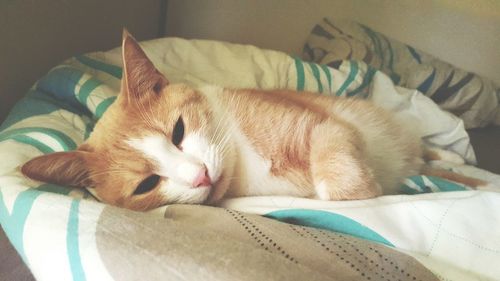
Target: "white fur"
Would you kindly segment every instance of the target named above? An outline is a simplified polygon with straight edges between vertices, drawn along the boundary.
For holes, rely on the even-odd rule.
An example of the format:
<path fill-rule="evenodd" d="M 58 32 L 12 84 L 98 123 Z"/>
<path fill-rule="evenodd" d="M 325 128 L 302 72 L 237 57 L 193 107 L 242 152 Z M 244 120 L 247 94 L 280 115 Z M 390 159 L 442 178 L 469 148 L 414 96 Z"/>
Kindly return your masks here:
<path fill-rule="evenodd" d="M 219 150 L 217 146 L 208 142 L 208 138 L 203 136 L 199 133 L 191 133 L 185 137 L 182 143 L 183 148 L 183 152 L 202 162 L 207 168 L 209 177 L 211 178 L 212 182 L 216 182 L 220 177 L 223 169 L 221 156 Z"/>
<path fill-rule="evenodd" d="M 325 181 L 322 181 L 315 187 L 316 191 L 317 197 L 322 200 L 330 200 L 330 194 L 329 194 L 327 185 Z"/>
<path fill-rule="evenodd" d="M 237 127 L 233 125 L 232 136 L 236 144 L 237 158 L 234 175 L 237 180 L 233 182 L 230 190 L 228 191 L 231 196 L 237 196 L 244 195 L 248 196 L 263 195 L 267 195 L 271 194 L 275 195 L 306 196 L 305 192 L 285 179 L 274 176 L 270 173 L 271 165 L 271 161 L 264 158 L 257 153 L 249 141 Z"/>
<path fill-rule="evenodd" d="M 204 202 L 210 194 L 210 187 L 201 187 L 195 188 L 188 186 L 172 181 L 168 181 L 167 184 L 163 184 L 160 188 L 161 191 L 168 203 L 194 204 L 198 204 Z"/>
<path fill-rule="evenodd" d="M 210 187 L 193 187 L 192 185 L 200 171 L 206 165 L 210 175 L 216 176 L 218 171 L 215 167 L 219 167 L 211 161 L 207 164 L 204 160 L 209 160 L 215 158 L 213 150 L 204 139 L 197 134 L 186 135 L 183 143 L 183 147 L 186 151 L 181 151 L 162 135 L 149 136 L 139 139 L 133 139 L 126 141 L 130 146 L 144 154 L 144 156 L 152 160 L 156 167 L 156 173 L 168 179 L 161 184 L 160 189 L 165 198 L 170 202 L 183 203 L 202 203 L 208 196 L 210 192 Z"/>

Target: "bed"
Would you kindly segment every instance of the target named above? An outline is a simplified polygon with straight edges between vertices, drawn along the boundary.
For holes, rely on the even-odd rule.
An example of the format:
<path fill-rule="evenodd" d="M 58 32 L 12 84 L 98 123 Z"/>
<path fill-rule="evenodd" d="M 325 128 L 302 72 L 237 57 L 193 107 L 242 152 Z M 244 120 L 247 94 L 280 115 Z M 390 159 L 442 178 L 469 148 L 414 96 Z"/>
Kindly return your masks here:
<path fill-rule="evenodd" d="M 252 46 L 213 41 L 166 38 L 141 42 L 141 46 L 156 65 L 171 81 L 200 86 L 208 83 L 232 87 L 263 88 L 284 88 L 313 91 L 323 94 L 368 99 L 391 111 L 417 131 L 427 144 L 449 150 L 462 156 L 467 163 L 457 164 L 435 161 L 433 165 L 492 182 L 486 190 L 477 190 L 435 177 L 415 176 L 407 179 L 402 186 L 401 194 L 360 201 L 330 202 L 288 197 L 256 197 L 227 199 L 217 207 L 177 205 L 165 207 L 146 213 L 139 213 L 101 204 L 87 191 L 30 181 L 20 174 L 19 165 L 39 154 L 73 149 L 88 137 L 94 125 L 114 100 L 119 90 L 122 71 L 120 48 L 75 56 L 55 67 L 40 79 L 14 108 L 0 128 L 0 222 L 11 242 L 38 280 L 355 280 L 482 280 L 499 278 L 500 270 L 496 264 L 500 257 L 500 213 L 496 210 L 500 203 L 500 176 L 475 167 L 476 157 L 465 128 L 471 119 L 459 118 L 443 110 L 443 104 L 437 103 L 418 90 L 404 87 L 381 67 L 350 57 L 321 61 L 332 56 L 316 57 L 319 47 L 316 28 L 307 42 L 303 58 Z M 499 102 L 492 97 L 485 104 L 490 107 L 489 122 L 494 122 Z"/>

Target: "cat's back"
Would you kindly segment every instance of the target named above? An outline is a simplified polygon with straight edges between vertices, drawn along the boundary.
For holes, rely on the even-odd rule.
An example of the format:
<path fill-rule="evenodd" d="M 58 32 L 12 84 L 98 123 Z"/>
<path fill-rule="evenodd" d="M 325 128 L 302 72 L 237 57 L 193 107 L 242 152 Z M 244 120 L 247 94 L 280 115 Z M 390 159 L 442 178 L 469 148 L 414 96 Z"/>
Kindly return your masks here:
<path fill-rule="evenodd" d="M 376 105 L 371 102 L 355 98 L 330 98 L 326 97 L 317 99 L 315 101 L 326 106 L 331 114 L 336 117 L 346 121 L 354 126 L 362 135 L 367 155 L 367 160 L 372 168 L 378 181 L 383 188 L 385 194 L 392 194 L 399 193 L 400 182 L 407 177 L 418 173 L 423 163 L 422 158 L 422 144 L 418 133 L 410 124 L 406 124 L 397 118 L 395 114 Z"/>
<path fill-rule="evenodd" d="M 397 119 L 394 114 L 368 101 L 357 98 L 350 98 L 320 95 L 309 92 L 298 92 L 286 90 L 262 91 L 252 90 L 248 92 L 255 98 L 262 98 L 278 107 L 287 107 L 292 106 L 318 117 L 318 121 L 328 118 L 345 121 L 354 127 L 360 134 L 365 145 L 367 160 L 372 168 L 378 181 L 384 188 L 384 192 L 389 194 L 398 193 L 399 184 L 402 179 L 411 175 L 417 174 L 422 164 L 421 156 L 422 152 L 422 145 L 418 134 L 408 125 Z"/>

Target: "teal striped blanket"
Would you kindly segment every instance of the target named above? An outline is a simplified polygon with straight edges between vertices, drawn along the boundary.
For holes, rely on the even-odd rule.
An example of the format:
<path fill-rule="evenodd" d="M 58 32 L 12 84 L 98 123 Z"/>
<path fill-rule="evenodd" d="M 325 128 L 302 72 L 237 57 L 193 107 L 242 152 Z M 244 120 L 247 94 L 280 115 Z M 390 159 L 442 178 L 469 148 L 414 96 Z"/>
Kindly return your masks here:
<path fill-rule="evenodd" d="M 208 226 L 224 216 L 208 216 L 212 211 L 196 211 L 198 207 L 177 206 L 165 207 L 146 214 L 138 214 L 102 204 L 86 191 L 31 181 L 23 177 L 18 169 L 21 164 L 37 155 L 74 149 L 89 136 L 94 125 L 114 100 L 120 88 L 121 70 L 121 52 L 119 48 L 104 52 L 96 52 L 70 58 L 41 77 L 22 100 L 18 102 L 0 128 L 0 222 L 14 246 L 39 280 L 134 280 L 146 276 L 148 280 L 158 279 L 165 274 L 175 279 L 202 280 L 234 280 L 234 274 L 250 270 L 246 263 L 254 266 L 248 280 L 277 278 L 274 271 L 266 270 L 266 264 L 244 254 L 252 250 L 273 263 L 276 271 L 291 261 L 296 267 L 283 267 L 282 275 L 297 279 L 310 269 L 320 281 L 330 274 L 362 280 L 367 273 L 375 280 L 382 280 L 386 273 L 374 267 L 369 259 L 358 259 L 354 254 L 344 257 L 370 272 L 356 271 L 354 267 L 317 267 L 310 252 L 293 250 L 290 240 L 287 250 L 296 256 L 292 261 L 272 246 L 252 240 L 246 231 L 217 235 L 217 230 Z M 351 202 L 328 202 L 286 197 L 261 197 L 232 199 L 223 202 L 222 206 L 227 208 L 226 219 L 244 223 L 253 230 L 264 224 L 270 232 L 283 226 L 277 220 L 303 225 L 287 238 L 299 240 L 312 233 L 311 239 L 319 235 L 352 250 L 355 244 L 370 243 L 364 249 L 382 248 L 395 258 L 391 263 L 412 272 L 429 273 L 423 280 L 436 276 L 444 280 L 470 280 L 500 277 L 500 268 L 493 263 L 500 259 L 499 229 L 494 227 L 500 220 L 500 194 L 492 191 L 478 191 L 435 177 L 415 176 L 405 180 L 401 195 Z M 210 41 L 166 38 L 141 43 L 149 57 L 171 81 L 200 86 L 208 83 L 237 88 L 284 88 L 312 91 L 322 94 L 368 99 L 393 112 L 419 135 L 426 144 L 450 150 L 461 155 L 468 164 L 474 164 L 476 160 L 462 121 L 443 111 L 431 100 L 416 90 L 395 86 L 388 76 L 360 61 L 341 61 L 334 67 L 306 62 L 283 53 L 249 46 Z M 500 177 L 468 165 L 433 164 L 500 184 Z M 205 230 L 218 247 L 197 243 Z M 216 265 L 223 262 L 224 255 L 233 255 L 232 264 L 223 270 Z M 234 210 L 262 215 L 273 220 L 256 217 L 244 217 Z M 193 252 L 184 246 L 189 242 L 207 249 Z M 395 272 L 403 280 L 411 280 L 410 275 Z M 191 268 L 207 269 L 194 276 Z M 176 212 L 181 208 L 193 208 L 193 212 Z M 347 235 L 337 237 L 324 229 Z M 278 242 L 285 237 L 274 237 Z M 169 232 L 171 237 L 160 235 Z"/>

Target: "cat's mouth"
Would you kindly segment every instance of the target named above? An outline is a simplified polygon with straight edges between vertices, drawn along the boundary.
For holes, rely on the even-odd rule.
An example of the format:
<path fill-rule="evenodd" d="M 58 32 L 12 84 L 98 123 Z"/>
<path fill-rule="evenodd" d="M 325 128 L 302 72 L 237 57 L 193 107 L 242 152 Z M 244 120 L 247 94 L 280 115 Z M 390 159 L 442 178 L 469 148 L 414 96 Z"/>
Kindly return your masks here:
<path fill-rule="evenodd" d="M 209 193 L 207 197 L 207 199 L 210 198 L 210 197 L 216 188 L 218 184 L 220 181 L 220 179 L 215 180 L 217 181 L 211 183 L 210 185 L 202 187 L 203 188 L 207 188 L 209 189 Z M 206 199 L 205 200 L 206 202 Z"/>
<path fill-rule="evenodd" d="M 224 177 L 225 176 L 221 175 L 211 184 L 209 191 L 209 193 L 203 202 L 200 203 L 203 204 L 212 205 L 217 202 L 216 201 L 220 200 L 220 196 L 221 197 L 219 188 L 218 188 L 223 181 L 224 181 Z"/>

